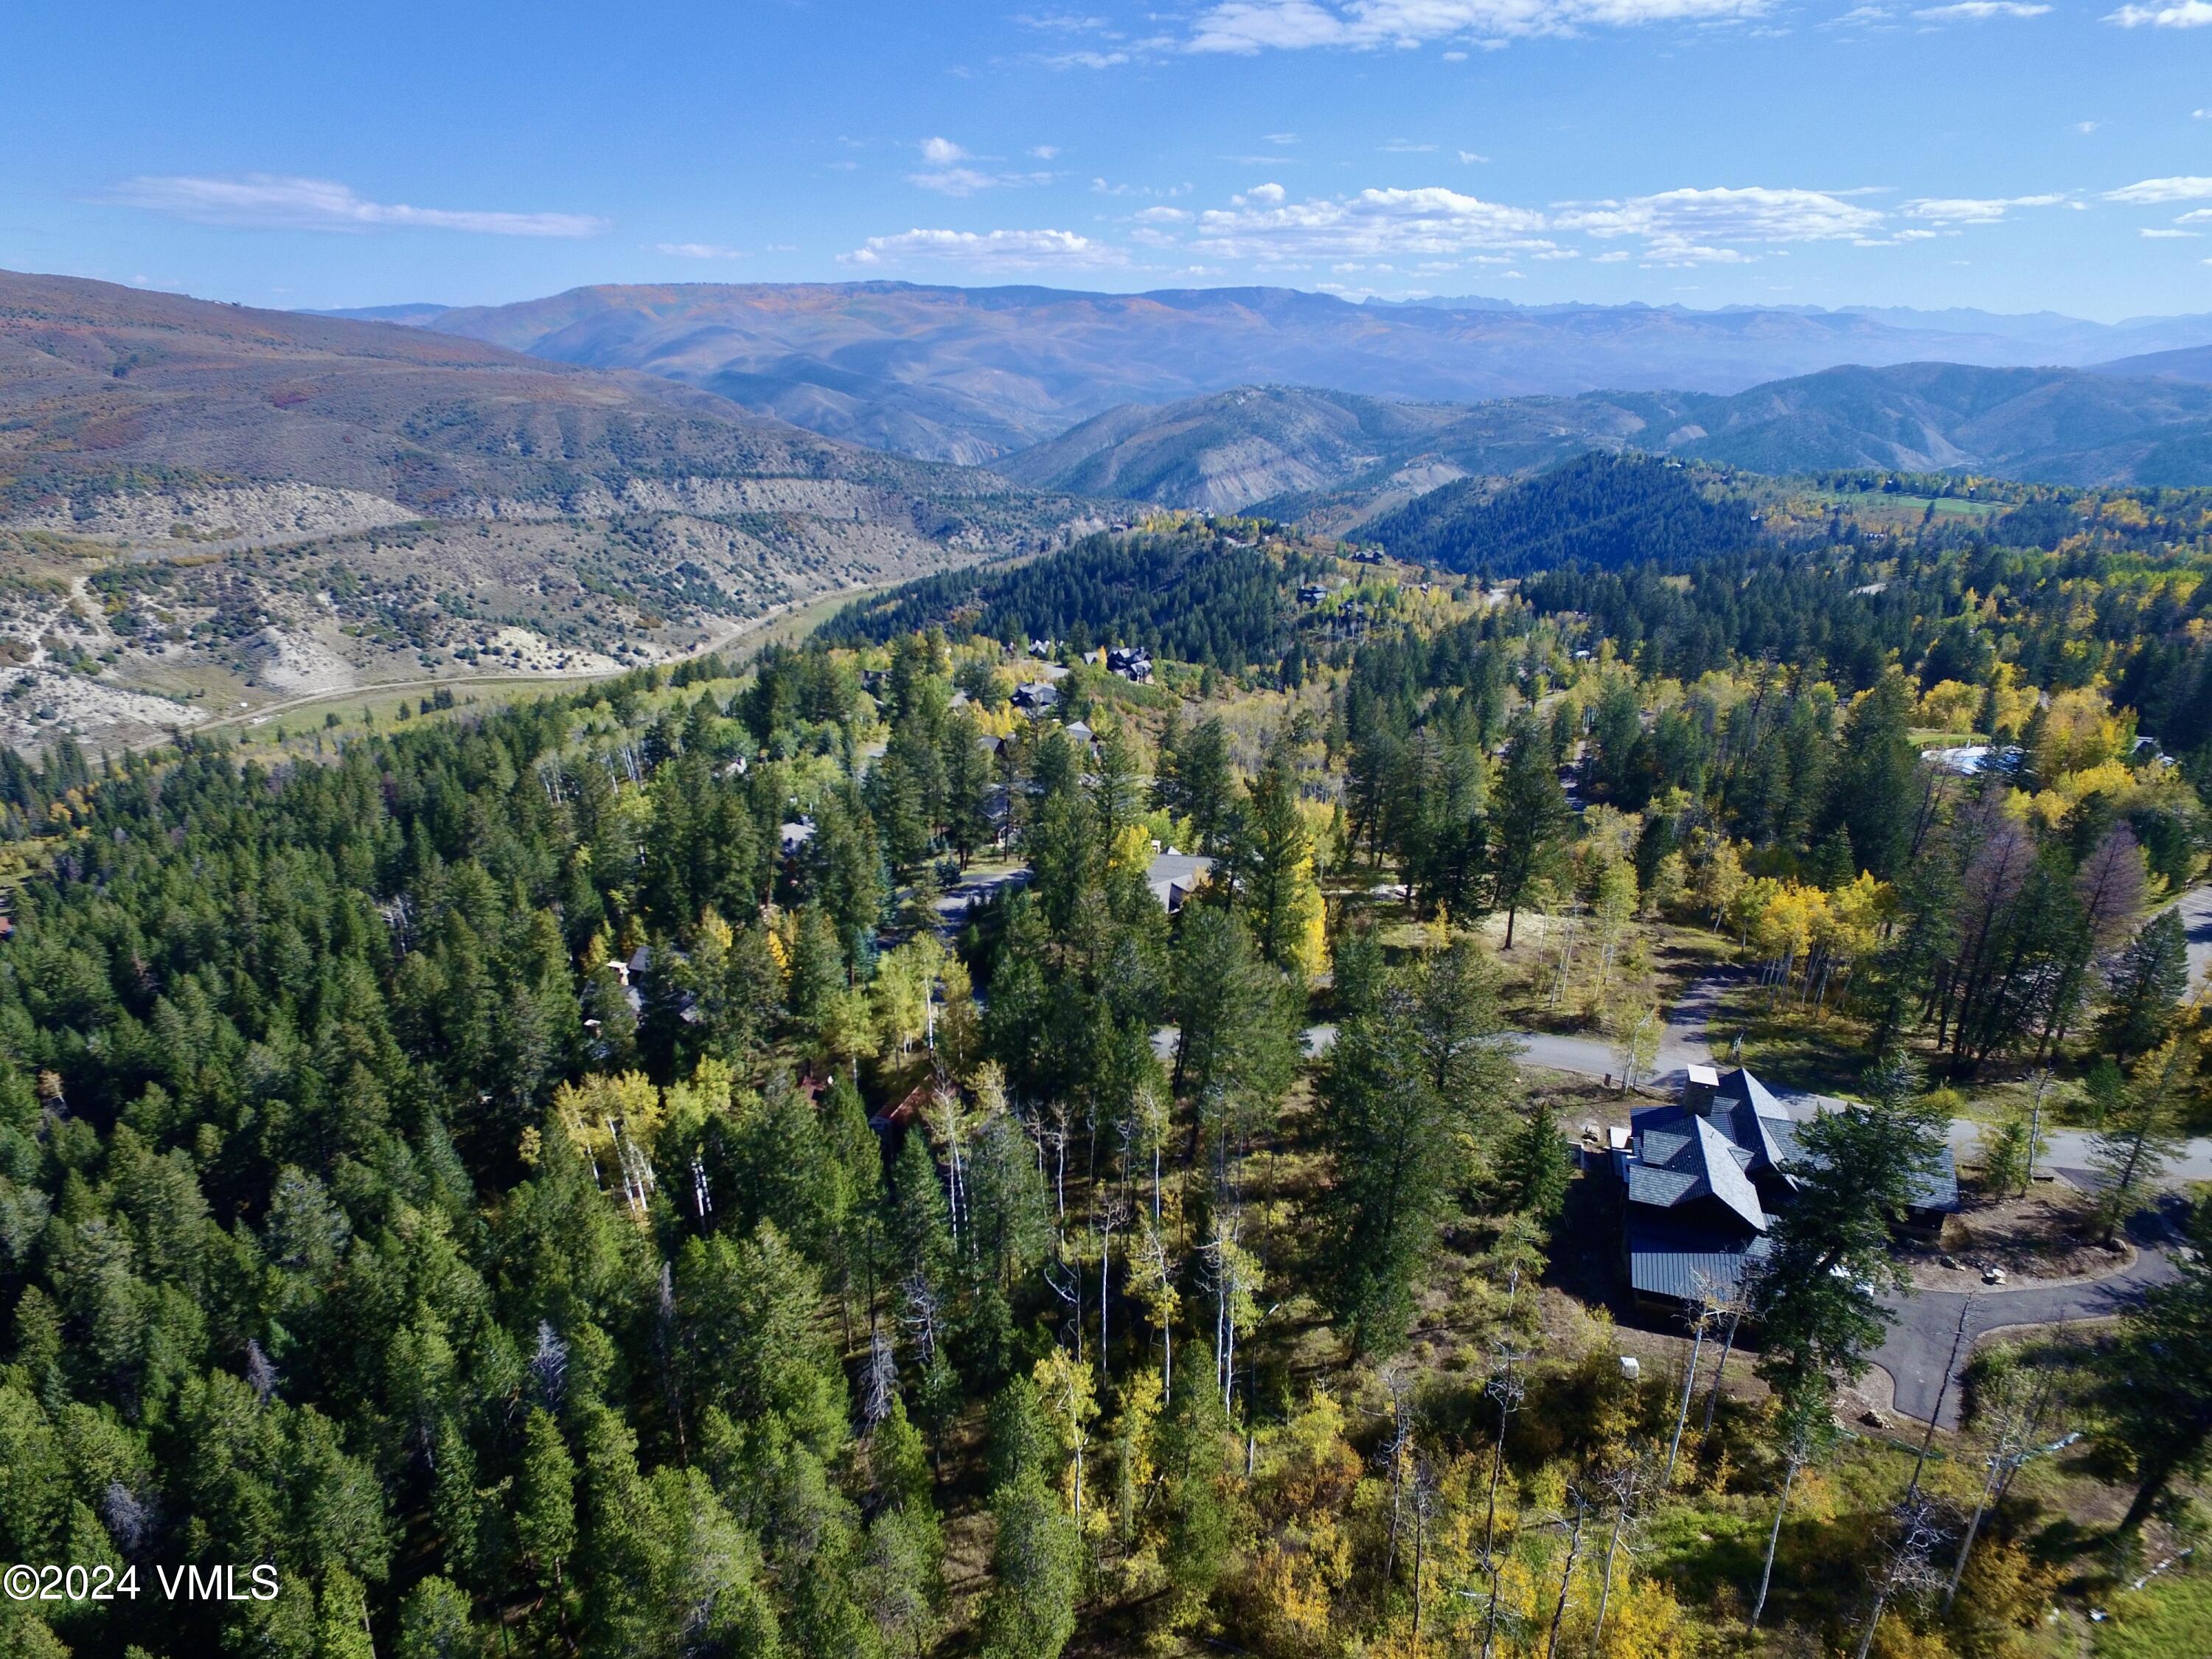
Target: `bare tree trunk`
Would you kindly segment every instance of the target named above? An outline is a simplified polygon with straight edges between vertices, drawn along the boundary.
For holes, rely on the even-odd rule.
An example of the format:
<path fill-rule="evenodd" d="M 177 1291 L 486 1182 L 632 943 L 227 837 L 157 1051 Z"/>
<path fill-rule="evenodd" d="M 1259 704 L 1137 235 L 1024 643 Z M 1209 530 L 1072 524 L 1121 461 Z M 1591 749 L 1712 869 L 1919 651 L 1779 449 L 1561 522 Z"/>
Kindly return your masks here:
<path fill-rule="evenodd" d="M 1796 1474 L 1800 1466 L 1794 1456 L 1786 1462 L 1784 1482 L 1780 1492 L 1758 1591 L 1747 1627 L 1756 1630 L 1768 1595 L 1773 1566 L 1778 1546 L 1778 1540 Z"/>
<path fill-rule="evenodd" d="M 1701 1442 L 1711 1435 L 1726 1365 L 1730 1356 L 1740 1323 L 1742 1310 L 1740 1305 L 1731 1310 L 1722 1352 L 1710 1387 L 1707 1402 L 1701 1426 Z"/>
<path fill-rule="evenodd" d="M 1682 1396 L 1679 1406 L 1677 1420 L 1662 1480 L 1662 1486 L 1670 1487 L 1694 1384 L 1697 1368 L 1708 1321 L 1705 1310 L 1701 1309 L 1695 1321 L 1693 1347 L 1686 1370 Z"/>
<path fill-rule="evenodd" d="M 1594 1648 L 1601 1642 L 1607 1613 L 1614 1562 L 1635 1493 L 1638 1465 L 1632 1460 L 1619 1475 L 1620 1484 L 1616 1491 L 1616 1514 L 1604 1559 L 1601 1595 L 1592 1639 Z"/>
<path fill-rule="evenodd" d="M 1998 1480 L 1999 1460 L 1993 1458 L 1984 1485 L 1963 1538 L 1953 1572 L 1948 1584 L 1943 1603 L 1945 1613 L 1948 1612 L 1956 1596 L 1970 1552 L 1976 1540 L 1979 1527 L 1989 1505 Z"/>
<path fill-rule="evenodd" d="M 1905 1501 L 1908 1503 L 1916 1496 L 1940 1414 L 1955 1372 L 1960 1349 L 1965 1341 L 1966 1325 L 1975 1301 L 1975 1296 L 1970 1292 L 1962 1304 L 1945 1371 L 1918 1455 Z"/>
<path fill-rule="evenodd" d="M 1580 1551 L 1587 1505 L 1577 1494 L 1572 1494 L 1576 1505 L 1576 1515 L 1570 1534 L 1569 1549 L 1564 1568 L 1559 1594 L 1556 1602 L 1545 1651 L 1545 1659 L 1554 1659 L 1565 1611 L 1568 1605 L 1572 1575 Z"/>

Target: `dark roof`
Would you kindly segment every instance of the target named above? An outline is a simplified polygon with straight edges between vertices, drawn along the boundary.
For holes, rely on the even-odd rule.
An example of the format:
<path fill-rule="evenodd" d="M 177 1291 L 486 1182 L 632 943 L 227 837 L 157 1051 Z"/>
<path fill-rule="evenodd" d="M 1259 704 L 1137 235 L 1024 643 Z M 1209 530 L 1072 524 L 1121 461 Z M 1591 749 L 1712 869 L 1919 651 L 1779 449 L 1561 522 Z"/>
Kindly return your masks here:
<path fill-rule="evenodd" d="M 1844 1104 L 1808 1095 L 1781 1098 L 1740 1068 L 1717 1079 L 1694 1078 L 1683 1104 L 1648 1109 L 1632 1113 L 1630 1148 L 1616 1157 L 1626 1187 L 1626 1237 L 1632 1286 L 1640 1294 L 1692 1302 L 1707 1291 L 1732 1290 L 1740 1284 L 1745 1261 L 1762 1258 L 1771 1247 L 1765 1232 L 1771 1218 L 1752 1176 L 1765 1177 L 1767 1198 L 1786 1202 L 1791 1167 L 1809 1162 L 1792 1109 L 1803 1116 Z M 1959 1202 L 1955 1162 L 1946 1146 L 1917 1188 L 1909 1207 L 1917 1212 L 1955 1210 Z"/>
<path fill-rule="evenodd" d="M 1924 1174 L 1907 1206 L 1917 1211 L 1955 1212 L 1960 1204 L 1955 1157 L 1949 1146 L 1940 1147 L 1934 1163 Z M 1810 1159 L 1802 1150 L 1797 1138 L 1802 1125 L 1794 1121 L 1773 1125 L 1784 1163 Z M 1808 1115 L 1815 1111 L 1839 1109 L 1847 1103 L 1816 1095 L 1788 1096 L 1789 1102 Z"/>
<path fill-rule="evenodd" d="M 1626 1228 L 1631 1283 L 1635 1292 L 1688 1302 L 1705 1294 L 1730 1292 L 1740 1285 L 1746 1260 L 1762 1260 L 1772 1247 L 1765 1237 L 1734 1235 L 1677 1224 L 1668 1218 L 1632 1216 Z"/>
<path fill-rule="evenodd" d="M 1631 1203 L 1667 1209 L 1709 1197 L 1717 1200 L 1752 1229 L 1764 1232 L 1769 1219 L 1747 1171 L 1753 1157 L 1706 1115 L 1677 1109 L 1636 1114 L 1632 1131 L 1632 1155 L 1625 1167 Z"/>

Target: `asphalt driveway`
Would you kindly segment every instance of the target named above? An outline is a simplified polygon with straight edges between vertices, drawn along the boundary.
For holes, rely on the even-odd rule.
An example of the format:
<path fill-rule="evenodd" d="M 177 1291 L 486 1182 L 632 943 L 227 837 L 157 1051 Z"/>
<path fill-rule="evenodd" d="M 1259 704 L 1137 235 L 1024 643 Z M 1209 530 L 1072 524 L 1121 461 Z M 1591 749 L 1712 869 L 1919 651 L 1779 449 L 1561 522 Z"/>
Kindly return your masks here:
<path fill-rule="evenodd" d="M 2177 1237 L 2171 1219 L 2182 1200 L 2168 1194 L 2160 1211 L 2141 1212 L 2128 1231 L 2139 1252 L 2133 1264 L 2098 1279 L 2046 1286 L 1990 1287 L 1976 1292 L 1928 1291 L 1889 1299 L 1887 1304 L 1895 1321 L 1873 1360 L 1894 1382 L 1896 1412 L 1925 1422 L 1942 1395 L 1940 1426 L 1955 1428 L 1959 1422 L 1961 1390 L 1954 1378 L 1949 1389 L 1943 1388 L 1944 1367 L 1958 1330 L 1962 1305 L 1972 1297 L 1959 1363 L 1963 1370 L 1979 1339 L 2003 1328 L 2108 1318 L 2124 1311 L 2135 1293 L 2176 1277 L 2177 1270 L 2168 1254 Z"/>

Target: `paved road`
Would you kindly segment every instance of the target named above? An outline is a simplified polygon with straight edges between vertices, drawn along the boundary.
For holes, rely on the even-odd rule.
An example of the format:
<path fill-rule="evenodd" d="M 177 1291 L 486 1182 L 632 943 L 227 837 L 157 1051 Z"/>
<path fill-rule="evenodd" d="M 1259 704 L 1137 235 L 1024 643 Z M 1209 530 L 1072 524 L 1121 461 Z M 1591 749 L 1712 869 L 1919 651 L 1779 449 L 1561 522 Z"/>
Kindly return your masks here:
<path fill-rule="evenodd" d="M 1027 886 L 1031 872 L 1025 867 L 994 873 L 972 872 L 940 896 L 935 904 L 941 930 L 948 935 L 957 933 L 965 924 L 970 904 L 987 902 L 1004 888 Z"/>
<path fill-rule="evenodd" d="M 2182 915 L 2186 939 L 2190 980 L 2192 990 L 2203 985 L 2212 970 L 2212 886 L 2203 886 L 2187 890 L 2175 904 Z"/>
<path fill-rule="evenodd" d="M 1973 1294 L 1959 1360 L 1962 1369 L 1980 1338 L 2007 1327 L 2051 1324 L 2107 1317 L 2122 1312 L 2135 1292 L 2175 1278 L 2177 1270 L 2166 1253 L 2175 1236 L 2170 1220 L 2181 1204 L 2178 1197 L 2168 1194 L 2160 1212 L 2142 1212 L 2128 1230 L 2140 1253 L 2130 1267 L 2102 1279 L 2075 1284 L 1985 1289 Z M 1897 1413 L 1925 1422 L 1942 1393 L 1941 1427 L 1958 1426 L 1961 1390 L 1956 1383 L 1943 1389 L 1944 1367 L 1958 1331 L 1961 1309 L 1970 1293 L 1962 1291 L 1924 1291 L 1887 1304 L 1896 1320 L 1873 1361 L 1893 1380 Z"/>
<path fill-rule="evenodd" d="M 1711 1020 L 1733 975 L 1723 970 L 1698 979 L 1668 1015 L 1653 1073 L 1641 1080 L 1644 1088 L 1665 1095 L 1678 1093 L 1689 1064 L 1726 1063 L 1727 1043 L 1733 1033 L 1711 1029 Z M 1618 1054 L 1610 1042 L 1598 1037 L 1535 1032 L 1517 1034 L 1523 1063 L 1588 1077 L 1613 1077 L 1620 1070 Z M 2075 1176 L 2094 1167 L 2094 1135 L 2080 1128 L 2045 1129 L 2045 1165 Z M 2212 1137 L 2191 1139 L 2162 1171 L 2161 1180 L 2170 1183 L 2212 1179 Z M 2202 922 L 2190 921 L 2192 972 L 2200 972 L 2199 952 L 2212 962 L 2212 887 L 2193 890 L 2181 900 L 2186 919 L 2193 904 L 2202 911 Z M 1948 1140 L 1958 1159 L 1977 1160 L 1984 1129 L 1975 1119 L 1956 1118 L 1950 1122 Z"/>

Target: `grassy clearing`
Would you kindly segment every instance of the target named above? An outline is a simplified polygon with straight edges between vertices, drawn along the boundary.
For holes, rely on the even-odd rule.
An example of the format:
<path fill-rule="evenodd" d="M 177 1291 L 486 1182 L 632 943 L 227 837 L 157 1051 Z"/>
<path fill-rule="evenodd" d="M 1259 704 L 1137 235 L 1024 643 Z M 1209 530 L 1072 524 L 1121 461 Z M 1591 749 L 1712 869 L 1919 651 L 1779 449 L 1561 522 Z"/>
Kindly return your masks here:
<path fill-rule="evenodd" d="M 2094 1651 L 2098 1659 L 2190 1659 L 2212 1654 L 2212 1577 L 2196 1573 L 2165 1575 L 2140 1591 L 2126 1591 L 2112 1599 L 2109 1620 L 2095 1627 Z"/>

